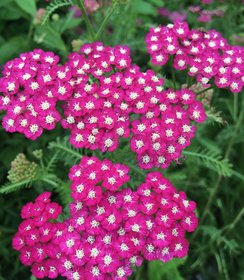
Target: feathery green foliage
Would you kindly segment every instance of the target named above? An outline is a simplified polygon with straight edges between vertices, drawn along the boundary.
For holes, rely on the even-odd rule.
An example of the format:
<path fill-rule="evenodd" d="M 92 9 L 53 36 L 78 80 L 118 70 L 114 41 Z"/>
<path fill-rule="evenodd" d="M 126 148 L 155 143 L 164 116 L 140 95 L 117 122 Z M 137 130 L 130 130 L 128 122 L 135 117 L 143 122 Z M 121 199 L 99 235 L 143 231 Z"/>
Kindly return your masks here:
<path fill-rule="evenodd" d="M 0 194 L 5 194 L 13 192 L 21 189 L 24 188 L 30 187 L 30 186 L 34 180 L 27 179 L 19 182 L 14 182 L 16 183 L 9 182 L 0 187 Z"/>
<path fill-rule="evenodd" d="M 228 160 L 223 158 L 218 152 L 211 151 L 207 149 L 198 149 L 200 148 L 194 149 L 191 148 L 183 152 L 183 156 L 184 154 L 187 158 L 187 160 L 191 160 L 195 163 L 207 168 L 215 171 L 220 175 L 225 176 L 223 177 L 228 177 L 232 175 L 232 167 Z"/>
<path fill-rule="evenodd" d="M 200 100 L 204 102 L 208 119 L 204 124 L 199 125 L 191 146 L 183 153 L 184 157 L 178 164 L 172 164 L 168 170 L 159 170 L 180 190 L 184 190 L 189 198 L 197 202 L 197 212 L 200 219 L 198 230 L 189 240 L 190 244 L 189 256 L 183 260 L 174 260 L 166 264 L 158 262 L 145 262 L 140 269 L 136 269 L 130 280 L 167 280 L 171 279 L 232 280 L 242 280 L 244 276 L 243 264 L 244 260 L 244 226 L 242 222 L 244 213 L 242 198 L 244 194 L 243 184 L 244 180 L 244 127 L 243 120 L 244 114 L 243 93 L 231 94 L 225 90 L 213 88 L 210 92 L 206 91 L 197 95 Z M 202 10 L 220 10 L 225 11 L 224 17 L 214 16 L 212 21 L 205 23 L 197 21 L 198 14 L 189 12 L 189 3 L 199 5 L 201 1 L 129 0 L 111 0 L 97 1 L 100 5 L 97 10 L 79 18 L 68 8 L 73 5 L 83 4 L 85 11 L 89 10 L 84 0 L 28 0 L 29 6 L 22 0 L 0 1 L 0 65 L 22 53 L 37 48 L 58 52 L 62 62 L 66 61 L 71 48 L 78 52 L 80 45 L 97 39 L 110 46 L 126 44 L 132 49 L 134 62 L 141 66 L 143 70 L 150 68 L 159 73 L 163 73 L 166 86 L 179 88 L 182 84 L 193 85 L 193 78 L 185 80 L 183 72 L 175 72 L 176 84 L 172 80 L 172 74 L 167 66 L 163 68 L 151 65 L 145 47 L 144 37 L 149 28 L 160 24 L 164 25 L 170 23 L 167 18 L 158 15 L 158 8 L 164 8 L 187 15 L 187 20 L 193 28 L 217 29 L 234 45 L 244 45 L 244 7 L 239 0 L 214 1 L 210 4 L 202 6 Z M 0 221 L 0 280 L 34 279 L 31 275 L 29 268 L 25 268 L 18 260 L 18 254 L 11 249 L 11 240 L 20 222 L 19 212 L 22 206 L 44 191 L 51 191 L 54 199 L 64 206 L 64 219 L 68 212 L 67 205 L 70 201 L 70 183 L 68 179 L 68 173 L 71 166 L 78 162 L 83 155 L 94 155 L 101 159 L 107 158 L 115 162 L 120 162 L 129 166 L 131 179 L 127 186 L 134 189 L 141 183 L 147 173 L 137 167 L 135 156 L 129 149 L 129 139 L 121 139 L 119 147 L 114 153 L 73 149 L 60 128 L 43 134 L 37 141 L 30 141 L 17 134 L 8 134 L 0 128 Z M 23 154 L 28 162 L 24 167 L 33 162 L 38 171 L 33 173 L 27 170 L 22 174 L 13 172 L 11 182 L 7 179 L 10 166 L 18 154 Z M 0 111 L 0 119 L 4 115 Z M 74 48 L 75 42 L 80 43 Z"/>
<path fill-rule="evenodd" d="M 65 165 L 70 165 L 74 164 L 79 160 L 82 158 L 82 153 L 80 149 L 77 149 L 72 146 L 69 142 L 67 137 L 66 137 L 62 139 L 61 138 L 57 138 L 57 140 L 49 144 L 49 149 L 57 152 L 57 156 L 58 158 L 63 160 Z"/>
<path fill-rule="evenodd" d="M 53 0 L 46 8 L 46 10 L 44 16 L 42 18 L 42 25 L 47 24 L 50 19 L 51 15 L 57 10 L 63 7 L 68 6 L 72 6 L 70 5 L 74 4 L 72 0 Z"/>

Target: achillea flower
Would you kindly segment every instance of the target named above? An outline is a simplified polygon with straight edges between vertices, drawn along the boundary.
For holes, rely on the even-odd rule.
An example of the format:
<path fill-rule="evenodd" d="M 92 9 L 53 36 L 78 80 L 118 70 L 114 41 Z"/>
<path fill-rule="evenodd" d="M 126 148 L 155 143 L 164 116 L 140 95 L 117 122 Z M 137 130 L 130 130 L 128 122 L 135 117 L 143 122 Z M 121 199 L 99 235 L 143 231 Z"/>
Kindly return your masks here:
<path fill-rule="evenodd" d="M 3 76 L 0 80 L 0 91 L 3 94 L 0 98 L 0 110 L 6 110 L 6 115 L 3 119 L 2 124 L 5 130 L 9 132 L 18 132 L 23 134 L 28 138 L 35 140 L 43 133 L 43 129 L 52 130 L 60 119 L 60 115 L 56 109 L 57 98 L 53 96 L 51 88 L 56 84 L 57 80 L 55 73 L 59 57 L 50 52 L 45 52 L 39 49 L 37 49 L 29 53 L 21 54 L 19 58 L 14 59 L 6 64 L 3 71 Z"/>
<path fill-rule="evenodd" d="M 205 118 L 205 113 L 200 103 L 194 100 L 194 94 L 186 89 L 177 91 L 171 89 L 163 90 L 164 80 L 151 71 L 141 72 L 138 66 L 131 64 L 130 49 L 126 46 L 107 47 L 100 42 L 86 44 L 81 47 L 80 53 L 71 53 L 67 63 L 58 66 L 58 57 L 52 53 L 39 50 L 24 54 L 6 64 L 3 73 L 4 77 L 0 79 L 0 89 L 3 94 L 0 98 L 0 109 L 7 111 L 2 123 L 6 131 L 23 133 L 27 138 L 35 140 L 42 134 L 44 129 L 51 130 L 55 128 L 57 122 L 61 122 L 62 127 L 71 131 L 69 141 L 76 148 L 98 149 L 103 152 L 116 150 L 118 146 L 120 137 L 126 138 L 133 134 L 130 143 L 132 151 L 136 152 L 139 166 L 146 169 L 158 166 L 166 168 L 172 160 L 177 160 L 181 155 L 181 150 L 190 144 L 190 140 L 194 135 L 195 127 L 191 126 L 190 119 L 201 123 Z M 150 37 L 149 50 L 155 63 L 162 65 L 168 60 L 169 55 L 175 55 L 173 66 L 180 70 L 186 69 L 190 63 L 189 75 L 197 75 L 197 79 L 206 86 L 213 75 L 223 75 L 220 79 L 216 78 L 216 83 L 223 87 L 227 85 L 234 91 L 238 91 L 243 84 L 239 81 L 242 71 L 242 66 L 238 58 L 238 64 L 231 70 L 222 65 L 219 69 L 215 66 L 219 61 L 219 54 L 215 52 L 204 52 L 205 67 L 201 69 L 203 64 L 200 59 L 193 59 L 192 56 L 203 53 L 203 46 L 195 44 L 187 52 L 179 51 L 180 46 L 178 40 L 187 47 L 190 43 L 186 39 L 187 35 L 194 42 L 203 38 L 203 34 L 199 31 L 190 31 L 186 23 L 176 22 L 174 28 L 161 28 L 169 35 L 159 42 L 158 31 L 151 31 L 156 34 Z M 104 181 L 104 187 L 117 189 L 117 184 L 120 174 L 111 173 L 108 179 Z M 224 55 L 223 63 L 234 64 L 234 59 L 230 53 Z M 210 40 L 208 44 L 215 50 L 219 46 L 219 42 Z M 63 119 L 57 109 L 57 103 L 61 104 Z M 131 121 L 131 115 L 139 115 L 137 120 Z M 160 51 L 163 47 L 166 52 Z"/>
<path fill-rule="evenodd" d="M 196 127 L 191 125 L 191 119 L 199 123 L 204 121 L 206 117 L 202 104 L 198 101 L 195 100 L 195 95 L 190 89 L 184 89 L 175 91 L 172 89 L 162 91 L 159 102 L 154 105 L 153 112 L 157 112 L 157 114 L 147 114 L 139 119 L 132 122 L 132 131 L 133 135 L 131 139 L 131 150 L 137 154 L 138 166 L 142 168 L 147 169 L 157 166 L 158 167 L 167 168 L 172 161 L 175 161 L 181 157 L 181 151 L 186 147 L 190 145 L 190 141 L 194 136 Z"/>
<path fill-rule="evenodd" d="M 124 46 L 117 46 L 113 48 L 104 46 L 101 42 L 83 45 L 81 49 L 81 54 L 75 53 L 71 54 L 67 63 L 67 67 L 71 69 L 73 75 L 70 81 L 72 88 L 73 95 L 68 98 L 63 106 L 65 118 L 62 122 L 63 127 L 71 130 L 70 142 L 77 148 L 84 147 L 93 150 L 98 149 L 102 151 L 114 151 L 118 146 L 119 137 L 128 137 L 130 133 L 130 114 L 133 113 L 139 114 L 146 113 L 150 106 L 149 100 L 152 96 L 157 94 L 158 87 L 163 84 L 163 80 L 159 78 L 151 71 L 144 73 L 140 72 L 139 67 L 131 65 L 130 51 L 128 47 Z"/>
<path fill-rule="evenodd" d="M 197 226 L 198 221 L 194 212 L 196 205 L 194 201 L 188 201 L 184 192 L 177 192 L 171 183 L 158 172 L 152 172 L 146 175 L 145 181 L 134 192 L 130 189 L 118 190 L 130 178 L 126 175 L 129 171 L 128 167 L 118 164 L 114 164 L 107 160 L 101 161 L 94 157 L 90 158 L 84 157 L 79 164 L 71 168 L 69 176 L 72 182 L 72 196 L 75 200 L 70 205 L 70 217 L 60 223 L 56 221 L 61 212 L 61 207 L 50 200 L 50 193 L 42 193 L 34 202 L 26 203 L 21 212 L 22 221 L 12 243 L 14 249 L 20 252 L 20 261 L 26 266 L 31 266 L 31 272 L 37 278 L 55 278 L 59 275 L 67 279 L 127 279 L 132 273 L 132 267 L 141 265 L 143 259 L 150 260 L 159 260 L 166 262 L 175 257 L 182 258 L 187 254 L 189 245 L 185 237 L 185 231 L 192 232 Z M 120 175 L 120 182 L 115 189 L 112 185 L 104 189 L 103 182 L 112 171 Z M 87 197 L 90 192 L 90 199 L 96 197 L 96 190 L 104 190 L 91 204 Z M 81 189 L 86 195 L 80 197 Z"/>
<path fill-rule="evenodd" d="M 173 56 L 173 67 L 178 70 L 182 70 L 187 69 L 190 76 L 196 77 L 196 80 L 206 87 L 209 87 L 212 82 L 218 87 L 223 88 L 227 88 L 234 92 L 240 92 L 243 87 L 243 70 L 244 48 L 239 46 L 232 46 L 228 44 L 226 39 L 218 32 L 214 30 L 204 31 L 196 30 L 194 29 L 190 30 L 186 22 L 180 22 L 176 21 L 174 24 L 170 24 L 167 26 L 160 26 L 156 28 L 151 28 L 146 37 L 146 42 L 149 55 L 150 54 L 152 63 L 158 65 L 165 65 L 167 62 L 170 56 Z"/>

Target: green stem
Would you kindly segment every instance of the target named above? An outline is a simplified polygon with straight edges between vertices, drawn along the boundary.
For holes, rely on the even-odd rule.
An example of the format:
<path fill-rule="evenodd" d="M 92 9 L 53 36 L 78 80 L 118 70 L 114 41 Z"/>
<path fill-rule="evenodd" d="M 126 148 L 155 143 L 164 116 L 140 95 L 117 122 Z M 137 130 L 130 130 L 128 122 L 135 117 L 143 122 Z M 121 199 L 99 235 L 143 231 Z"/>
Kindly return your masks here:
<path fill-rule="evenodd" d="M 236 93 L 234 94 L 233 107 L 233 117 L 234 121 L 236 121 L 238 116 L 237 117 L 238 111 L 238 94 Z"/>
<path fill-rule="evenodd" d="M 145 177 L 146 174 L 140 169 L 134 166 L 136 165 L 132 164 L 131 164 L 127 162 L 126 164 L 131 168 L 129 169 L 131 169 L 138 173 L 144 177 Z"/>
<path fill-rule="evenodd" d="M 84 156 L 80 154 L 78 154 L 80 153 L 75 151 L 71 149 L 70 149 L 58 144 L 59 143 L 53 143 L 52 147 L 56 148 L 57 149 L 62 150 L 71 154 L 77 158 L 78 159 L 80 159 Z"/>
<path fill-rule="evenodd" d="M 233 132 L 232 137 L 230 141 L 225 154 L 225 158 L 228 158 L 235 140 L 236 134 L 239 128 L 242 123 L 242 121 L 244 113 L 243 107 L 244 105 L 244 98 L 242 104 L 241 108 L 242 108 L 238 118 Z"/>
<path fill-rule="evenodd" d="M 203 90 L 199 92 L 197 92 L 197 94 L 201 94 L 209 90 L 213 89 L 213 87 L 210 87 L 206 88 Z"/>
<path fill-rule="evenodd" d="M 135 280 L 140 280 L 141 278 L 141 276 L 143 268 L 142 265 L 138 270 L 136 275 Z"/>
<path fill-rule="evenodd" d="M 213 188 L 211 193 L 209 197 L 206 205 L 200 220 L 200 223 L 204 220 L 209 210 L 217 192 L 220 186 L 221 181 L 223 176 L 219 175 Z M 244 110 L 242 109 L 240 113 L 237 121 L 233 132 L 232 137 L 229 143 L 224 156 L 224 159 L 228 159 L 229 156 L 233 145 L 234 145 L 234 141 L 236 136 L 237 131 L 242 122 L 243 114 L 244 114 Z M 242 107 L 243 109 L 243 105 L 242 103 Z"/>
<path fill-rule="evenodd" d="M 33 34 L 34 29 L 34 25 L 33 20 L 30 24 L 27 36 L 28 45 L 29 44 L 31 43 L 31 39 Z"/>
<path fill-rule="evenodd" d="M 115 6 L 112 6 L 109 11 L 107 15 L 100 26 L 95 36 L 95 40 L 98 40 L 101 36 L 107 24 L 115 9 Z"/>
<path fill-rule="evenodd" d="M 213 200 L 217 192 L 220 185 L 221 179 L 222 181 L 222 177 L 223 176 L 219 175 L 213 188 L 211 193 L 209 197 L 206 205 L 202 215 L 200 219 L 199 223 L 202 223 L 206 216 L 209 210 Z"/>
<path fill-rule="evenodd" d="M 95 41 L 95 33 L 92 25 L 88 17 L 82 0 L 76 0 L 77 5 L 81 11 L 83 17 L 87 28 L 91 39 L 93 41 Z"/>
<path fill-rule="evenodd" d="M 173 86 L 175 91 L 176 89 L 176 78 L 175 73 L 173 69 L 173 67 L 171 67 L 171 71 L 173 82 Z"/>
<path fill-rule="evenodd" d="M 51 185 L 55 187 L 58 187 L 58 184 L 54 181 L 44 177 L 45 178 L 43 178 L 40 180 Z"/>
<path fill-rule="evenodd" d="M 187 87 L 188 89 L 196 83 L 193 77 L 189 76 L 187 76 Z"/>
<path fill-rule="evenodd" d="M 230 223 L 229 230 L 233 230 L 234 229 L 236 225 L 240 220 L 244 214 L 244 206 L 231 224 Z"/>
<path fill-rule="evenodd" d="M 191 87 L 190 86 L 190 77 L 191 76 L 187 75 L 187 79 L 186 84 L 187 82 L 187 88 Z"/>

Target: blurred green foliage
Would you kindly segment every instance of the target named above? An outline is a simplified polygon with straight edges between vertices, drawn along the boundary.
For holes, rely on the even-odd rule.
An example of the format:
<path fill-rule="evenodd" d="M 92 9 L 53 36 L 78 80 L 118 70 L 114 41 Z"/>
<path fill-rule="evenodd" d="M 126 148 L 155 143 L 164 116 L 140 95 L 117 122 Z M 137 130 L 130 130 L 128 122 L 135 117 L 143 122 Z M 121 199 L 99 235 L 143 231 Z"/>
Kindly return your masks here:
<path fill-rule="evenodd" d="M 179 189 L 187 192 L 188 197 L 198 203 L 199 227 L 193 235 L 189 236 L 190 246 L 189 256 L 182 260 L 174 260 L 166 264 L 158 262 L 146 263 L 136 271 L 132 279 L 139 280 L 238 280 L 244 279 L 243 265 L 244 261 L 244 226 L 243 221 L 244 171 L 244 101 L 243 92 L 237 95 L 232 94 L 224 90 L 215 90 L 211 99 L 211 105 L 208 109 L 209 120 L 198 127 L 197 135 L 189 149 L 185 153 L 185 160 L 179 165 L 172 166 L 163 172 Z M 0 182 L 3 187 L 0 192 L 17 191 L 0 195 L 0 280 L 32 279 L 29 269 L 20 264 L 17 253 L 11 248 L 11 238 L 16 231 L 20 220 L 19 213 L 22 206 L 44 190 L 50 190 L 55 193 L 54 198 L 65 206 L 69 195 L 67 175 L 69 169 L 78 159 L 80 154 L 91 154 L 85 150 L 77 151 L 67 144 L 65 132 L 59 126 L 53 131 L 47 132 L 35 142 L 25 139 L 23 135 L 8 134 L 0 127 Z M 134 61 L 144 69 L 151 67 L 156 71 L 162 70 L 150 65 L 144 42 L 144 38 L 149 27 L 168 23 L 169 20 L 158 15 L 158 9 L 163 7 L 173 11 L 186 12 L 188 21 L 192 27 L 216 28 L 233 44 L 243 44 L 244 24 L 244 7 L 239 0 L 215 1 L 204 9 L 220 9 L 225 12 L 224 17 L 216 17 L 209 23 L 199 23 L 195 14 L 190 13 L 188 9 L 189 5 L 199 5 L 201 1 L 159 0 L 121 0 L 119 1 L 100 1 L 103 5 L 95 12 L 89 15 L 92 25 L 97 31 L 106 17 L 106 27 L 98 39 L 109 45 L 126 44 L 132 48 Z M 90 41 L 91 37 L 87 31 L 84 17 L 76 17 L 70 7 L 73 1 L 67 0 L 44 1 L 40 0 L 0 0 L 0 65 L 24 52 L 37 48 L 55 51 L 65 60 L 70 51 L 78 49 L 81 44 Z M 7 177 L 11 163 L 19 153 L 24 153 L 27 159 L 39 165 L 39 172 L 31 181 L 23 182 L 19 185 L 8 182 Z M 116 162 L 121 162 L 130 166 L 132 179 L 128 185 L 133 188 L 144 178 L 144 172 L 137 168 L 134 155 L 129 151 L 128 140 L 122 140 L 117 152 L 103 154 L 95 152 L 96 156 L 109 158 Z M 175 72 L 178 83 L 185 83 L 183 75 Z M 36 149 L 42 149 L 44 158 L 38 159 L 35 153 Z M 170 73 L 163 69 L 164 76 L 170 80 Z M 40 159 L 45 163 L 41 168 Z"/>

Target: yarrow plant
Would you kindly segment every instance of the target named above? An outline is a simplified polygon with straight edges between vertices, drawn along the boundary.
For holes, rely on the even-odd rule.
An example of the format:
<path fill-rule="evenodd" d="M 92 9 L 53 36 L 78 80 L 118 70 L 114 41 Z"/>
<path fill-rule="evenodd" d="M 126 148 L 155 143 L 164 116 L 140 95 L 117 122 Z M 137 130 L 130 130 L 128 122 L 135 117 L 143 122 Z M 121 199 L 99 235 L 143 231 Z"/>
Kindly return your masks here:
<path fill-rule="evenodd" d="M 21 200 L 30 201 L 25 197 L 33 195 L 32 184 L 39 195 L 35 200 L 24 205 L 20 214 L 22 220 L 12 240 L 12 246 L 19 254 L 20 263 L 29 268 L 35 279 L 58 278 L 74 280 L 127 280 L 138 269 L 134 279 L 155 278 L 155 270 L 159 278 L 181 278 L 177 273 L 184 274 L 185 267 L 179 272 L 177 267 L 188 253 L 188 235 L 197 229 L 196 202 L 187 199 L 186 193 L 173 186 L 186 179 L 192 193 L 200 187 L 201 202 L 199 216 L 201 225 L 206 218 L 215 226 L 202 226 L 192 237 L 191 242 L 199 233 L 203 242 L 210 240 L 211 264 L 207 263 L 205 253 L 210 247 L 197 245 L 186 261 L 194 263 L 190 277 L 210 278 L 194 272 L 199 266 L 207 267 L 206 271 L 219 271 L 222 278 L 229 278 L 224 251 L 228 251 L 228 257 L 239 253 L 238 246 L 239 239 L 231 239 L 230 234 L 243 215 L 243 208 L 232 221 L 232 213 L 217 219 L 213 213 L 225 213 L 216 197 L 225 177 L 243 180 L 243 175 L 230 163 L 230 158 L 235 156 L 232 147 L 242 141 L 237 138 L 244 115 L 237 94 L 234 95 L 233 105 L 224 106 L 223 113 L 230 112 L 226 119 L 213 106 L 215 89 L 228 89 L 235 94 L 243 90 L 244 52 L 243 47 L 231 45 L 217 30 L 191 29 L 186 20 L 190 11 L 199 15 L 198 21 L 210 21 L 213 15 L 223 15 L 219 9 L 208 11 L 199 6 L 189 6 L 181 3 L 181 11 L 171 12 L 176 3 L 160 8 L 160 1 L 132 1 L 60 0 L 50 1 L 47 7 L 40 1 L 25 1 L 15 1 L 2 7 L 8 25 L 12 10 L 18 12 L 13 18 L 25 15 L 23 30 L 30 24 L 28 34 L 19 34 L 9 41 L 5 39 L 9 32 L 4 32 L 1 42 L 4 61 L 15 56 L 17 48 L 21 54 L 4 65 L 0 80 L 0 115 L 3 129 L 10 133 L 18 133 L 33 141 L 42 136 L 39 142 L 24 142 L 23 137 L 4 136 L 9 147 L 2 152 L 4 164 L 1 168 L 2 174 L 7 174 L 8 182 L 0 188 L 0 194 L 29 188 L 10 202 L 18 208 Z M 151 16 L 156 16 L 157 12 L 174 22 L 166 26 L 151 27 L 144 41 L 152 63 L 142 65 L 149 56 L 143 53 L 142 40 L 138 36 L 144 29 L 141 23 L 151 24 Z M 2 199 L 4 220 L 0 235 L 9 235 L 19 218 Z M 237 6 L 233 4 L 223 7 L 223 11 L 233 7 L 233 13 L 224 14 L 236 23 L 229 25 L 228 32 L 241 35 L 242 30 Z M 11 261 L 9 267 L 2 264 L 8 278 L 26 278 L 26 268 L 19 269 L 19 261 L 12 272 Z M 206 125 L 196 133 L 197 125 L 205 121 L 207 116 L 211 122 L 231 124 L 217 133 Z M 190 159 L 185 166 L 163 174 L 162 170 L 181 163 L 186 156 Z M 59 55 L 39 48 L 22 54 L 20 50 L 29 50 L 37 45 L 59 51 Z M 226 195 L 231 206 L 236 205 L 230 198 L 228 188 L 224 188 Z M 207 167 L 212 173 L 200 180 Z M 134 49 L 119 43 L 120 38 Z M 65 176 L 66 166 L 70 166 L 69 174 Z M 213 0 L 199 1 L 209 5 Z M 134 64 L 132 55 L 136 56 L 138 64 Z M 211 189 L 211 180 L 216 177 L 216 181 Z M 196 137 L 192 148 L 186 149 Z M 212 263 L 213 256 L 217 259 L 216 266 Z M 11 161 L 10 170 L 5 169 Z M 203 166 L 204 170 L 198 168 L 197 164 Z M 5 241 L 2 252 L 6 252 Z M 4 213 L 11 213 L 11 219 Z M 196 21 L 191 15 L 190 22 Z"/>
<path fill-rule="evenodd" d="M 195 93 L 188 89 L 177 90 L 171 89 L 161 91 L 161 94 L 154 96 L 155 103 L 153 107 L 138 119 L 132 122 L 132 129 L 131 150 L 137 153 L 138 166 L 144 169 L 148 169 L 155 167 L 167 168 L 172 160 L 176 161 L 181 157 L 181 153 L 184 148 L 190 145 L 190 140 L 194 137 L 196 127 L 191 125 L 191 119 L 199 123 L 203 122 L 206 117 L 204 109 L 201 102 L 195 100 Z"/>
<path fill-rule="evenodd" d="M 20 251 L 20 259 L 23 264 L 31 267 L 32 274 L 38 278 L 48 277 L 52 279 L 60 275 L 72 280 L 87 279 L 126 279 L 131 275 L 133 266 L 141 266 L 143 260 L 160 260 L 166 263 L 173 258 L 183 258 L 188 252 L 188 243 L 185 237 L 185 232 L 193 232 L 197 226 L 198 221 L 194 212 L 196 205 L 194 201 L 188 201 L 184 192 L 177 192 L 171 183 L 158 172 L 147 173 L 145 182 L 138 186 L 136 191 L 127 188 L 119 189 L 125 183 L 129 181 L 129 169 L 126 165 L 114 164 L 108 160 L 101 161 L 94 157 L 83 157 L 78 165 L 73 166 L 70 171 L 69 177 L 72 182 L 71 186 L 73 202 L 69 205 L 71 217 L 61 222 L 56 221 L 62 210 L 61 206 L 50 200 L 51 193 L 44 193 L 37 197 L 34 203 L 26 203 L 21 212 L 22 222 L 19 227 L 18 232 L 13 239 L 13 246 L 15 250 Z"/>
<path fill-rule="evenodd" d="M 178 70 L 187 70 L 187 74 L 192 77 L 196 77 L 197 82 L 201 83 L 205 87 L 209 87 L 212 83 L 219 88 L 227 88 L 236 93 L 242 91 L 244 80 L 244 70 L 243 66 L 244 48 L 239 46 L 230 46 L 227 41 L 220 33 L 215 30 L 203 31 L 196 29 L 190 29 L 186 22 L 174 22 L 176 23 L 165 26 L 159 26 L 155 28 L 151 28 L 146 37 L 146 43 L 148 51 L 151 57 L 152 63 L 156 65 L 165 65 L 171 56 L 173 59 L 172 67 Z"/>
<path fill-rule="evenodd" d="M 63 95 L 59 90 L 54 91 L 55 85 L 60 84 L 62 75 L 63 68 L 59 66 L 58 67 L 59 57 L 51 52 L 45 52 L 39 49 L 32 52 L 21 54 L 19 58 L 14 59 L 5 64 L 3 71 L 3 76 L 0 80 L 0 90 L 3 94 L 0 98 L 0 110 L 6 110 L 6 115 L 2 121 L 3 128 L 9 132 L 18 132 L 23 134 L 28 138 L 35 140 L 43 133 L 43 129 L 52 130 L 61 117 L 56 107 L 58 100 L 62 99 Z"/>
<path fill-rule="evenodd" d="M 153 72 L 149 71 L 145 73 L 141 73 L 138 66 L 131 66 L 130 49 L 126 46 L 106 47 L 101 43 L 85 44 L 81 49 L 81 54 L 75 53 L 70 55 L 68 64 L 75 77 L 73 81 L 74 85 L 73 90 L 74 94 L 69 98 L 64 106 L 64 114 L 66 118 L 62 122 L 63 127 L 71 130 L 70 142 L 77 148 L 83 147 L 91 149 L 99 149 L 104 152 L 108 150 L 113 152 L 118 146 L 118 141 L 119 137 L 128 137 L 130 133 L 130 114 L 135 113 L 145 112 L 149 106 L 144 99 L 149 99 L 151 95 L 155 93 L 156 87 L 163 84 L 163 80 L 158 78 Z M 153 85 L 150 89 L 153 93 L 147 91 L 147 83 Z"/>
<path fill-rule="evenodd" d="M 67 62 L 63 65 L 57 65 L 59 58 L 52 53 L 48 53 L 38 50 L 22 55 L 6 64 L 3 72 L 4 76 L 1 80 L 1 90 L 4 94 L 1 98 L 1 109 L 6 110 L 7 114 L 3 119 L 3 127 L 9 132 L 19 132 L 33 140 L 40 136 L 44 129 L 50 130 L 55 128 L 55 124 L 60 120 L 64 129 L 71 129 L 70 143 L 77 148 L 87 148 L 91 150 L 99 149 L 103 152 L 116 150 L 118 146 L 120 137 L 129 137 L 132 131 L 131 149 L 136 152 L 139 166 L 146 169 L 158 166 L 167 168 L 172 160 L 177 160 L 181 155 L 181 151 L 190 144 L 190 140 L 194 135 L 195 127 L 190 126 L 190 119 L 201 123 L 205 118 L 204 110 L 200 102 L 195 100 L 194 92 L 186 89 L 175 91 L 171 89 L 163 90 L 164 79 L 160 78 L 152 71 L 141 72 L 138 66 L 131 64 L 130 49 L 125 46 L 108 47 L 99 42 L 95 43 L 86 44 L 81 47 L 81 53 L 71 53 Z M 138 115 L 139 119 L 131 123 L 131 116 Z M 61 118 L 59 111 L 63 112 Z"/>

